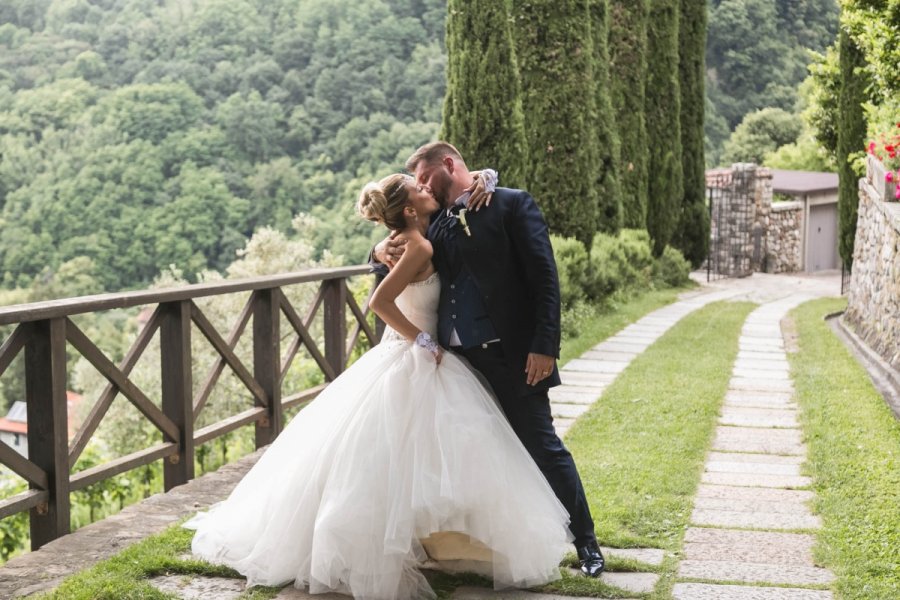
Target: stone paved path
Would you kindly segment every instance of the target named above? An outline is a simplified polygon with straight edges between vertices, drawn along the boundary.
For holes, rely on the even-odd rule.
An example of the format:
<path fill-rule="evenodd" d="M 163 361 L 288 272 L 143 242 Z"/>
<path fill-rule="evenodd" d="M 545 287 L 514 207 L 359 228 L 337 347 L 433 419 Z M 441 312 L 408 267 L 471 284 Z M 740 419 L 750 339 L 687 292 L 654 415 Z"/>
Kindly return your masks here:
<path fill-rule="evenodd" d="M 764 304 L 747 318 L 739 340 L 739 351 L 711 450 L 706 461 L 677 573 L 679 580 L 719 581 L 723 584 L 677 582 L 673 590 L 674 600 L 831 600 L 832 592 L 822 589 L 834 580 L 833 573 L 814 564 L 812 556 L 813 534 L 795 531 L 818 529 L 820 522 L 807 505 L 813 496 L 810 479 L 800 473 L 806 453 L 798 421 L 780 321 L 790 309 L 810 297 L 799 293 Z"/>
<path fill-rule="evenodd" d="M 759 319 L 749 319 L 714 449 L 710 455 L 695 506 L 693 525 L 686 536 L 686 554 L 678 575 L 683 579 L 720 579 L 769 583 L 794 582 L 789 577 L 811 583 L 830 581 L 830 574 L 811 565 L 811 535 L 765 531 L 743 531 L 734 527 L 776 530 L 790 521 L 792 528 L 810 529 L 818 524 L 805 506 L 812 492 L 793 489 L 809 484 L 798 472 L 804 450 L 797 427 L 783 347 L 775 340 L 777 319 L 802 292 L 810 296 L 838 295 L 834 279 L 758 275 L 742 280 L 724 280 L 683 296 L 682 300 L 648 315 L 566 365 L 562 372 L 563 385 L 552 390 L 551 399 L 558 432 L 561 436 L 635 358 L 687 314 L 717 300 L 738 299 L 766 302 L 794 294 L 792 301 L 759 310 Z M 19 556 L 0 568 L 0 598 L 20 597 L 54 588 L 65 577 L 117 553 L 133 543 L 161 531 L 178 520 L 223 499 L 258 458 L 262 450 L 165 494 L 160 494 L 45 546 L 40 551 Z M 676 584 L 676 598 L 698 600 L 725 598 L 772 600 L 820 600 L 831 597 L 828 592 L 804 588 L 728 586 L 685 582 Z M 158 577 L 153 583 L 184 598 L 233 598 L 243 592 L 242 580 L 177 577 Z M 651 572 L 605 572 L 604 581 L 635 597 L 653 591 L 659 576 Z M 452 597 L 458 600 L 562 600 L 557 596 L 519 591 L 494 592 L 480 588 L 459 588 Z M 648 566 L 659 566 L 665 558 L 664 551 L 652 549 L 605 549 L 606 555 L 633 559 Z M 312 596 L 288 586 L 277 595 L 281 599 L 347 600 L 338 594 Z M 771 564 L 784 566 L 775 579 L 768 579 Z"/>

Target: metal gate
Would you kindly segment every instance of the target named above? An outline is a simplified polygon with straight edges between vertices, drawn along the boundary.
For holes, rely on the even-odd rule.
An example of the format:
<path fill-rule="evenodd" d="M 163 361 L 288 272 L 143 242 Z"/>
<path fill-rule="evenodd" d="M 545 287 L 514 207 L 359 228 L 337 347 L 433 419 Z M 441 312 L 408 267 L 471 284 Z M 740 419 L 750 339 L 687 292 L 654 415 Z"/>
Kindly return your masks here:
<path fill-rule="evenodd" d="M 710 238 L 709 254 L 706 261 L 707 282 L 724 278 L 749 276 L 764 260 L 762 225 L 756 223 L 756 166 L 749 164 L 741 164 L 728 169 L 709 170 L 706 175 L 707 203 L 710 216 Z"/>

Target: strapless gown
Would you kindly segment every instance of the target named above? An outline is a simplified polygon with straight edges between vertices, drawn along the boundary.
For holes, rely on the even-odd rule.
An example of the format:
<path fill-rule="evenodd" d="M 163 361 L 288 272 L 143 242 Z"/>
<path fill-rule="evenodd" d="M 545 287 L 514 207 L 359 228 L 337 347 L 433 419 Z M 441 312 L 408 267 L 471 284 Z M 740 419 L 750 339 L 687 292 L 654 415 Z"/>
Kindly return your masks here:
<path fill-rule="evenodd" d="M 418 567 L 428 557 L 421 541 L 441 531 L 467 535 L 487 556 L 486 566 L 496 588 L 533 586 L 559 578 L 559 562 L 569 546 L 568 514 L 512 430 L 492 396 L 464 361 L 448 351 L 438 367 L 429 353 L 388 328 L 381 343 L 361 357 L 294 418 L 225 501 L 194 517 L 185 526 L 196 530 L 192 544 L 193 554 L 214 563 L 228 565 L 247 577 L 249 585 L 283 585 L 291 581 L 313 593 L 335 591 L 367 599 L 411 599 L 435 597 Z M 425 281 L 409 285 L 396 300 L 399 308 L 416 326 L 435 335 L 440 282 L 437 273 Z"/>

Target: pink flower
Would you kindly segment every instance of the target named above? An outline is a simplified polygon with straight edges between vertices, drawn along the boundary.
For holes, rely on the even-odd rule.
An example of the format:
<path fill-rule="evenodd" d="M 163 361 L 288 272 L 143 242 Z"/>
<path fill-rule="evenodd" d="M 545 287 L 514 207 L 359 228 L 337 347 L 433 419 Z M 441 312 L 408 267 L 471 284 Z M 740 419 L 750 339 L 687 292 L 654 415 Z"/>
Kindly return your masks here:
<path fill-rule="evenodd" d="M 876 145 L 875 142 L 870 142 L 868 146 L 868 150 L 869 154 L 874 154 L 875 149 Z"/>
<path fill-rule="evenodd" d="M 894 178 L 894 174 L 892 171 L 888 171 L 887 173 L 886 171 L 885 178 L 886 182 L 890 183 L 893 182 Z"/>
<path fill-rule="evenodd" d="M 900 200 L 900 188 L 899 186 L 896 190 L 895 188 L 895 199 L 896 199 Z"/>

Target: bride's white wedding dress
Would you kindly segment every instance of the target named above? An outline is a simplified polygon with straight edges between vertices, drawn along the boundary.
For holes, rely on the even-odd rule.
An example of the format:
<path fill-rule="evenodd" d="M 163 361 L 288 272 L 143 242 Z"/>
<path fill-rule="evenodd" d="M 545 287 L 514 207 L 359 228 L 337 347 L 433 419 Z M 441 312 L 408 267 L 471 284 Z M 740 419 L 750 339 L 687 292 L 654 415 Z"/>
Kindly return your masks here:
<path fill-rule="evenodd" d="M 416 566 L 427 558 L 420 541 L 436 531 L 462 532 L 490 549 L 490 569 L 496 588 L 533 586 L 559 578 L 558 563 L 569 546 L 568 515 L 512 430 L 498 406 L 466 364 L 449 352 L 438 367 L 431 355 L 388 328 L 381 343 L 358 360 L 295 417 L 226 500 L 185 524 L 196 531 L 192 546 L 194 554 L 215 563 L 228 565 L 247 577 L 249 585 L 308 585 L 311 593 L 337 591 L 367 599 L 408 599 L 435 596 Z M 435 336 L 440 282 L 437 274 L 405 288 L 396 303 L 408 320 Z"/>

